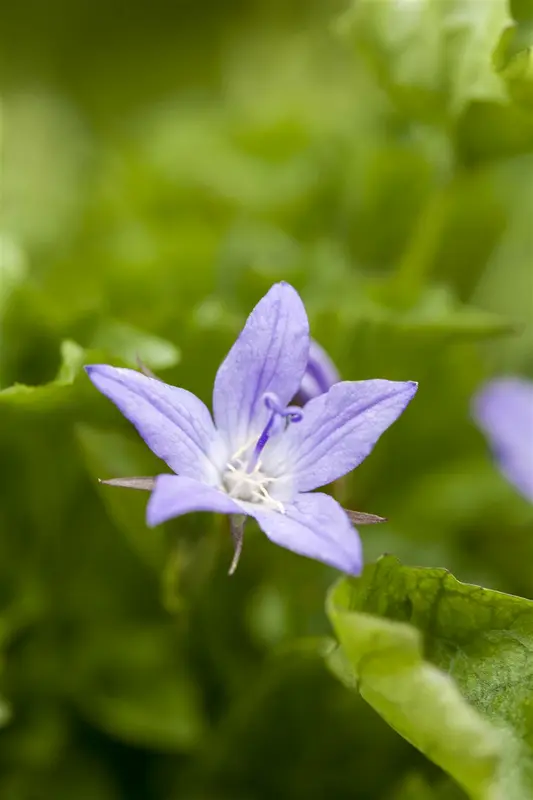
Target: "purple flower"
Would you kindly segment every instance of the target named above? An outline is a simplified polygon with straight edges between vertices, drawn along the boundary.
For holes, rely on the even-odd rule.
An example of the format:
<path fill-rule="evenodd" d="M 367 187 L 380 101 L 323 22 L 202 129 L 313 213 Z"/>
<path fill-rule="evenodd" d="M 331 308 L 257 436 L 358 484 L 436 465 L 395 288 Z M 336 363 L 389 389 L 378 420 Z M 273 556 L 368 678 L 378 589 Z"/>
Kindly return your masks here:
<path fill-rule="evenodd" d="M 277 544 L 352 574 L 359 574 L 362 566 L 361 543 L 348 515 L 330 495 L 311 491 L 334 481 L 359 465 L 372 449 L 382 433 L 398 418 L 416 392 L 417 383 L 380 380 L 338 383 L 308 403 L 303 409 L 287 405 L 299 388 L 308 363 L 309 333 L 307 316 L 300 297 L 289 284 L 275 284 L 251 312 L 246 325 L 216 374 L 213 398 L 213 418 L 201 400 L 184 389 L 174 387 L 133 370 L 101 365 L 85 367 L 91 380 L 133 424 L 152 451 L 175 472 L 152 479 L 114 480 L 113 484 L 153 489 L 147 508 L 147 522 L 151 527 L 191 511 L 211 511 L 230 515 L 236 548 L 235 566 L 241 546 L 245 517 L 254 517 L 268 538 Z"/>
<path fill-rule="evenodd" d="M 309 345 L 309 352 L 307 366 L 297 396 L 297 400 L 303 405 L 313 398 L 327 392 L 334 384 L 338 383 L 341 379 L 337 369 L 330 357 L 322 347 L 315 341 L 311 339 Z"/>
<path fill-rule="evenodd" d="M 502 472 L 505 476 L 526 498 L 533 501 L 533 382 L 519 378 L 503 378 L 488 382 L 474 398 L 473 408 L 475 420 L 486 435 Z"/>

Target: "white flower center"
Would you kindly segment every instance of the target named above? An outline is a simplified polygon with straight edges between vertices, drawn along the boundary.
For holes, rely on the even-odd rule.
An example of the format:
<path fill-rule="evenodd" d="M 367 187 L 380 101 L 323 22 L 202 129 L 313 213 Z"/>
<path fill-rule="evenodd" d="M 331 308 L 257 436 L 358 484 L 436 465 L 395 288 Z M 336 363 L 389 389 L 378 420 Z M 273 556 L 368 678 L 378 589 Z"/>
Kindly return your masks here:
<path fill-rule="evenodd" d="M 285 514 L 284 504 L 270 496 L 269 489 L 276 479 L 263 472 L 261 461 L 257 462 L 251 472 L 249 462 L 236 454 L 227 464 L 222 476 L 222 484 L 228 495 L 234 499 L 261 505 Z"/>
<path fill-rule="evenodd" d="M 264 459 L 266 453 L 265 448 L 269 449 L 275 440 L 279 440 L 291 422 L 300 422 L 303 415 L 301 408 L 282 406 L 277 396 L 272 393 L 264 393 L 263 401 L 270 414 L 260 435 L 256 435 L 233 454 L 221 471 L 221 488 L 231 497 L 237 500 L 261 505 L 269 509 L 285 513 L 284 505 L 279 498 L 285 500 L 290 498 L 290 476 L 277 464 L 272 475 L 272 468 L 269 475 L 264 469 L 264 463 L 271 461 L 268 457 Z"/>

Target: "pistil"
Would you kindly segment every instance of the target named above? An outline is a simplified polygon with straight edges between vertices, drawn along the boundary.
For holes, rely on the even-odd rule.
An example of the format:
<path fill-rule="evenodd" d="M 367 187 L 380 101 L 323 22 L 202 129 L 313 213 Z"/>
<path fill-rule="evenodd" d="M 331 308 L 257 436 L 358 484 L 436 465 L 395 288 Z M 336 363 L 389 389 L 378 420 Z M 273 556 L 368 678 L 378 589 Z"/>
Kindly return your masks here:
<path fill-rule="evenodd" d="M 254 448 L 253 452 L 247 467 L 247 472 L 250 473 L 254 471 L 259 461 L 260 455 L 274 431 L 273 430 L 275 422 L 279 420 L 285 420 L 287 423 L 292 422 L 299 422 L 303 417 L 303 413 L 301 409 L 295 406 L 282 407 L 277 396 L 272 393 L 266 393 L 263 399 L 266 407 L 271 413 L 270 417 Z"/>

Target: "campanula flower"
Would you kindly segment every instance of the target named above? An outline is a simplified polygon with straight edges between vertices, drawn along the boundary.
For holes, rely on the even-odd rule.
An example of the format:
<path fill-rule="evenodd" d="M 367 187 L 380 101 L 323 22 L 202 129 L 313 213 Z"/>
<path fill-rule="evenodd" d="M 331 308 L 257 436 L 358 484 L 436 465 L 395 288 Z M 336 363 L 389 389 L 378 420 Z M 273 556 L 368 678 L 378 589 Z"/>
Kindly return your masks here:
<path fill-rule="evenodd" d="M 338 370 L 329 356 L 326 352 L 315 340 L 311 339 L 309 345 L 309 354 L 306 369 L 297 396 L 298 401 L 303 405 L 313 398 L 325 393 L 335 384 L 341 380 Z"/>
<path fill-rule="evenodd" d="M 522 378 L 514 378 L 510 377 L 493 380 L 485 385 L 474 399 L 473 408 L 475 419 L 487 437 L 496 460 L 503 474 L 526 498 L 533 502 L 533 382 Z"/>
<path fill-rule="evenodd" d="M 112 484 L 152 489 L 147 508 L 147 524 L 153 526 L 191 511 L 211 511 L 230 515 L 237 559 L 241 547 L 244 519 L 252 516 L 272 542 L 351 574 L 359 574 L 362 566 L 361 543 L 347 513 L 331 496 L 312 490 L 330 483 L 357 467 L 370 452 L 382 433 L 399 417 L 417 390 L 417 383 L 376 380 L 338 383 L 300 408 L 288 405 L 300 387 L 309 357 L 309 326 L 304 306 L 297 292 L 285 282 L 274 285 L 252 311 L 243 330 L 216 374 L 213 396 L 213 417 L 202 401 L 185 389 L 173 387 L 137 371 L 103 365 L 85 367 L 92 382 L 131 421 L 152 451 L 168 465 L 174 474 L 163 474 L 153 479 L 112 480 Z"/>

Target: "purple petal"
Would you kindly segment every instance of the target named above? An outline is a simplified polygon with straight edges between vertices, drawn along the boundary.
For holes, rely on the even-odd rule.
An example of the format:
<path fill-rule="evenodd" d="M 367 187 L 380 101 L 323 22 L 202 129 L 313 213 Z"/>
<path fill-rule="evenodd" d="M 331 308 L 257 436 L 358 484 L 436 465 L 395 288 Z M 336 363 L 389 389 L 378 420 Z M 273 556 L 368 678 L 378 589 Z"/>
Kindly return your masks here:
<path fill-rule="evenodd" d="M 147 507 L 147 524 L 151 527 L 158 525 L 172 518 L 196 511 L 208 511 L 226 514 L 244 514 L 243 509 L 226 494 L 213 487 L 187 477 L 163 474 L 157 477 L 154 489 L 150 497 Z"/>
<path fill-rule="evenodd" d="M 183 389 L 171 386 L 133 370 L 102 365 L 92 365 L 85 368 L 93 384 L 116 405 L 123 414 L 136 428 L 151 450 L 175 472 L 212 483 L 217 480 L 217 472 L 207 454 L 212 448 L 217 435 L 208 409 L 195 395 Z"/>
<path fill-rule="evenodd" d="M 416 382 L 398 382 L 383 380 L 369 380 L 357 382 L 342 382 L 335 385 L 326 393 L 310 401 L 304 408 L 303 420 L 289 427 L 279 448 L 272 452 L 271 461 L 268 468 L 274 472 L 284 469 L 293 475 L 295 491 L 305 492 L 328 484 L 344 475 L 359 465 L 370 453 L 380 436 L 401 414 L 417 391 Z"/>
<path fill-rule="evenodd" d="M 360 574 L 362 567 L 362 551 L 361 544 L 357 531 L 352 526 L 348 517 L 340 505 L 331 496 L 321 493 L 299 494 L 292 504 L 286 506 L 284 514 L 274 511 L 255 510 L 247 503 L 247 510 L 257 521 L 264 532 L 271 541 L 294 552 L 325 563 L 352 575 Z"/>
<path fill-rule="evenodd" d="M 244 445 L 265 426 L 269 413 L 264 404 L 263 397 L 266 392 L 276 394 L 281 405 L 286 406 L 297 392 L 307 363 L 309 344 L 309 332 L 307 316 L 302 302 L 296 291 L 288 283 L 279 283 L 274 285 L 256 306 L 250 315 L 243 330 L 219 369 L 215 381 L 213 400 L 214 416 L 217 428 L 225 432 L 233 451 Z"/>
<path fill-rule="evenodd" d="M 324 349 L 315 341 L 311 339 L 307 367 L 297 396 L 299 401 L 303 404 L 307 403 L 311 399 L 320 395 L 328 391 L 332 386 L 340 381 L 340 375 L 336 367 L 331 359 Z"/>
<path fill-rule="evenodd" d="M 474 397 L 473 408 L 475 420 L 487 436 L 496 459 L 504 475 L 525 497 L 533 502 L 533 382 L 518 378 L 508 378 L 491 381 Z"/>

